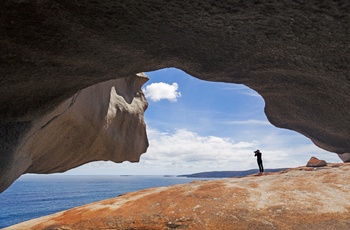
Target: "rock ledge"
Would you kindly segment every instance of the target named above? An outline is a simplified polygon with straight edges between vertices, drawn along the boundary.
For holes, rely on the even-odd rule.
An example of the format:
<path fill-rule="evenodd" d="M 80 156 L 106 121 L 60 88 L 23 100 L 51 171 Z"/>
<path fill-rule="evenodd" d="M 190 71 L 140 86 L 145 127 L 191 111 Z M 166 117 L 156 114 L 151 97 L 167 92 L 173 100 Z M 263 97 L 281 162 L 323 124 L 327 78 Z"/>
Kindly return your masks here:
<path fill-rule="evenodd" d="M 330 164 L 324 167 L 311 170 L 305 166 L 276 173 L 268 173 L 261 176 L 250 176 L 242 178 L 235 178 L 207 181 L 198 181 L 186 184 L 154 188 L 130 193 L 111 199 L 100 201 L 29 221 L 6 228 L 7 230 L 14 229 L 231 229 L 350 229 L 350 223 L 348 219 L 350 213 L 350 180 L 348 176 L 350 169 L 350 164 Z"/>

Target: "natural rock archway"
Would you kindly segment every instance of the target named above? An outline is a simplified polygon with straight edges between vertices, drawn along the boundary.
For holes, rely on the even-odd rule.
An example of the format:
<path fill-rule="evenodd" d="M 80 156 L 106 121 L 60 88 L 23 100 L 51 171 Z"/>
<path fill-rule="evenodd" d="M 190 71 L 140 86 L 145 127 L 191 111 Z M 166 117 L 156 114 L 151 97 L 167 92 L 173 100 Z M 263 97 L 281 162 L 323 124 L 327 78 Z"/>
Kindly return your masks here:
<path fill-rule="evenodd" d="M 139 72 L 168 67 L 177 67 L 201 79 L 245 84 L 262 95 L 266 103 L 265 112 L 271 123 L 278 127 L 292 129 L 308 137 L 319 147 L 340 154 L 350 152 L 350 74 L 350 42 L 350 7 L 348 1 L 310 1 L 306 3 L 272 1 L 266 2 L 208 1 L 175 2 L 166 0 L 141 2 L 136 0 L 70 1 L 43 0 L 29 1 L 6 0 L 0 2 L 0 113 L 1 125 L 0 150 L 1 168 L 16 167 L 9 164 L 9 159 L 14 158 L 11 154 L 36 119 L 41 119 L 44 114 L 51 113 L 56 106 L 82 89 L 111 79 L 129 77 Z"/>

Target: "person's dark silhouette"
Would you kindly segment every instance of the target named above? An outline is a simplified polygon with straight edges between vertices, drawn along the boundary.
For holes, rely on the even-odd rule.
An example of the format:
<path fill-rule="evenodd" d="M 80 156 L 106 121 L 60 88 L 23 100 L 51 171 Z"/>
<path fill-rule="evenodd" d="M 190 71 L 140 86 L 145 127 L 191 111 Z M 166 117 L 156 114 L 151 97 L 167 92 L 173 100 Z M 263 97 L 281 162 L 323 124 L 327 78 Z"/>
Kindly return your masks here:
<path fill-rule="evenodd" d="M 264 170 L 262 160 L 262 154 L 259 150 L 255 150 L 257 151 L 254 151 L 256 158 L 257 156 L 257 161 L 259 168 L 260 173 L 264 172 Z"/>

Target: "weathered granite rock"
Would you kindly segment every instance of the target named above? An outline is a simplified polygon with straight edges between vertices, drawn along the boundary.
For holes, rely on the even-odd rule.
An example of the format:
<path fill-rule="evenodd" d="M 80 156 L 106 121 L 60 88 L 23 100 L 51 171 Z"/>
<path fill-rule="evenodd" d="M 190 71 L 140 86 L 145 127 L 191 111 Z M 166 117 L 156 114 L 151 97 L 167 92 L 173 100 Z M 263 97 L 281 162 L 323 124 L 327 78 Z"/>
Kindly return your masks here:
<path fill-rule="evenodd" d="M 277 229 L 281 230 L 304 229 L 312 230 L 325 229 L 350 229 L 349 217 L 350 213 L 350 180 L 349 175 L 350 165 L 330 165 L 320 170 L 308 171 L 306 167 L 291 169 L 285 172 L 267 174 L 258 177 L 254 176 L 230 179 L 195 182 L 187 184 L 155 188 L 125 194 L 115 198 L 89 204 L 47 216 L 31 220 L 5 229 L 10 230 L 33 229 L 37 230 L 46 229 L 135 229 L 187 229 L 191 230 L 214 229 L 226 230 L 257 229 L 272 230 Z"/>
<path fill-rule="evenodd" d="M 177 67 L 200 79 L 244 84 L 261 94 L 266 102 L 265 112 L 270 122 L 278 127 L 294 130 L 306 136 L 321 148 L 337 153 L 350 153 L 350 105 L 350 44 L 350 7 L 348 1 L 310 1 L 306 2 L 284 1 L 221 1 L 197 0 L 189 2 L 173 1 L 106 0 L 102 1 L 89 0 L 83 1 L 54 0 L 32 1 L 0 0 L 0 120 L 1 168 L 7 167 L 12 158 L 13 144 L 33 122 L 81 89 L 117 77 L 127 77 L 139 72 L 148 71 L 166 67 Z"/>
<path fill-rule="evenodd" d="M 138 162 L 141 154 L 147 151 L 148 143 L 143 115 L 147 106 L 147 102 L 141 90 L 141 86 L 148 80 L 147 76 L 140 74 L 136 76 L 107 81 L 81 90 L 72 97 L 66 100 L 51 112 L 40 118 L 33 121 L 24 132 L 20 139 L 13 142 L 11 156 L 7 160 L 6 164 L 2 163 L 7 159 L 2 159 L 0 191 L 4 190 L 16 179 L 24 173 L 49 173 L 62 172 L 89 162 L 99 160 L 110 160 L 116 162 L 121 162 L 125 161 Z"/>
<path fill-rule="evenodd" d="M 339 158 L 344 162 L 350 162 L 350 153 L 345 153 L 341 154 L 338 154 Z"/>
<path fill-rule="evenodd" d="M 309 161 L 307 163 L 306 167 L 320 167 L 327 166 L 327 162 L 323 160 L 319 160 L 319 159 L 315 157 L 311 157 Z"/>

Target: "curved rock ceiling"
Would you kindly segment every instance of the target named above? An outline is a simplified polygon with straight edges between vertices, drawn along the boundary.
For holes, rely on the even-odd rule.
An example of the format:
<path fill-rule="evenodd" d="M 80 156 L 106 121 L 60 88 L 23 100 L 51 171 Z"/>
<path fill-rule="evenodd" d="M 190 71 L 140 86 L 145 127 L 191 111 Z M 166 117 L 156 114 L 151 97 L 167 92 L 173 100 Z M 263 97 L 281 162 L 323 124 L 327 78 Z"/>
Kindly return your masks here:
<path fill-rule="evenodd" d="M 350 153 L 350 41 L 350 7 L 348 1 L 310 1 L 306 2 L 288 1 L 208 1 L 197 0 L 187 2 L 159 0 L 148 1 L 128 0 L 75 1 L 65 0 L 6 0 L 0 2 L 0 101 L 1 167 L 6 168 L 12 153 L 23 137 L 33 125 L 33 121 L 52 111 L 57 105 L 82 89 L 111 79 L 129 77 L 143 71 L 149 71 L 167 67 L 175 67 L 183 70 L 198 78 L 213 81 L 240 83 L 252 88 L 262 95 L 266 103 L 265 112 L 270 122 L 278 127 L 294 130 L 308 137 L 319 147 L 339 154 Z"/>

